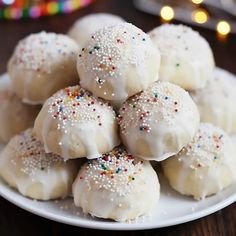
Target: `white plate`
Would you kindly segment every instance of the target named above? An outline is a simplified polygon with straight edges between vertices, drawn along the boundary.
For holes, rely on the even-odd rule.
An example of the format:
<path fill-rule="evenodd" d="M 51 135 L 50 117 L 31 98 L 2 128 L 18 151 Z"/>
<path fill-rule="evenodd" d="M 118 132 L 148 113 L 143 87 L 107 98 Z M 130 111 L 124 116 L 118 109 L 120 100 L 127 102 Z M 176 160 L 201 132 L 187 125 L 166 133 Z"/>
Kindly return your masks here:
<path fill-rule="evenodd" d="M 37 215 L 56 221 L 67 224 L 89 228 L 111 230 L 137 230 L 144 229 L 159 228 L 183 223 L 197 219 L 215 212 L 227 206 L 236 201 L 236 183 L 215 196 L 213 196 L 199 202 L 187 197 L 182 196 L 170 188 L 161 175 L 160 177 L 162 187 L 159 205 L 155 207 L 149 216 L 142 217 L 133 222 L 127 223 L 121 223 L 105 220 L 101 220 L 84 215 L 81 210 L 75 207 L 71 198 L 59 201 L 43 202 L 28 199 L 22 196 L 17 192 L 9 187 L 4 182 L 0 180 L 0 195 L 9 201 L 22 208 Z"/>
<path fill-rule="evenodd" d="M 140 218 L 132 222 L 126 223 L 120 223 L 107 220 L 103 220 L 91 217 L 91 216 L 83 214 L 81 210 L 74 205 L 72 198 L 68 198 L 63 200 L 44 202 L 32 200 L 24 197 L 16 191 L 8 186 L 0 178 L 0 195 L 7 200 L 20 207 L 30 212 L 43 217 L 59 222 L 71 225 L 89 228 L 109 230 L 138 230 L 145 229 L 160 228 L 179 224 L 187 222 L 209 215 L 231 204 L 236 201 L 236 183 L 232 185 L 220 193 L 201 201 L 196 201 L 191 198 L 186 197 L 179 194 L 170 187 L 163 176 L 159 173 L 159 177 L 161 186 L 161 192 L 159 204 L 152 211 L 149 216 L 140 217 Z M 232 137 L 236 141 L 236 135 Z M 2 147 L 0 143 L 0 151 Z"/>

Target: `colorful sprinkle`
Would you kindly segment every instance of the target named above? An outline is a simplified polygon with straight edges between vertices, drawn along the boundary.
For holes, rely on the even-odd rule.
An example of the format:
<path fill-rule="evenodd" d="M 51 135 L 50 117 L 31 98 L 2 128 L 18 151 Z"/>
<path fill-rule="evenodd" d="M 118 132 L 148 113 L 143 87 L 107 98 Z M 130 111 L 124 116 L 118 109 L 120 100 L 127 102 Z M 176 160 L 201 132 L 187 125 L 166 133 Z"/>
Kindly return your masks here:
<path fill-rule="evenodd" d="M 102 156 L 95 160 L 93 160 L 87 163 L 84 168 L 85 170 L 79 178 L 87 183 L 89 188 L 92 182 L 100 188 L 108 190 L 112 192 L 117 192 L 121 197 L 127 194 L 131 191 L 132 187 L 131 183 L 133 182 L 138 174 L 143 171 L 142 164 L 143 166 L 143 161 L 138 160 L 134 158 L 122 148 L 117 148 L 112 151 Z"/>

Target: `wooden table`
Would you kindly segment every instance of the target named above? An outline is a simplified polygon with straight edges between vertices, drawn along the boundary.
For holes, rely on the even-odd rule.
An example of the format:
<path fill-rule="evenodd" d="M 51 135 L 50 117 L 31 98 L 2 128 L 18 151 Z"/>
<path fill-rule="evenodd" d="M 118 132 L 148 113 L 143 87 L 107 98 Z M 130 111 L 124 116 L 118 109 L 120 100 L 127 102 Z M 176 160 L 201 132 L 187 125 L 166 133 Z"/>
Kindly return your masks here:
<path fill-rule="evenodd" d="M 88 235 L 90 234 L 99 235 L 160 235 L 203 236 L 211 236 L 236 235 L 236 203 L 214 214 L 192 222 L 176 226 L 161 229 L 132 232 L 119 232 L 99 231 L 74 227 L 61 224 L 47 220 L 29 213 L 13 205 L 0 197 L 0 236 L 12 235 L 16 236 L 39 235 L 67 235 Z M 150 16 L 135 9 L 131 0 L 99 0 L 88 7 L 69 15 L 47 17 L 37 20 L 25 20 L 14 22 L 0 21 L 0 73 L 6 71 L 6 64 L 11 54 L 16 43 L 22 38 L 30 33 L 37 32 L 42 30 L 66 33 L 71 24 L 78 18 L 92 12 L 108 12 L 120 15 L 130 22 L 147 31 L 160 24 L 159 17 Z M 197 29 L 210 43 L 215 55 L 217 65 L 236 73 L 236 36 L 231 36 L 226 40 L 222 41 L 218 40 L 216 33 L 208 30 Z"/>

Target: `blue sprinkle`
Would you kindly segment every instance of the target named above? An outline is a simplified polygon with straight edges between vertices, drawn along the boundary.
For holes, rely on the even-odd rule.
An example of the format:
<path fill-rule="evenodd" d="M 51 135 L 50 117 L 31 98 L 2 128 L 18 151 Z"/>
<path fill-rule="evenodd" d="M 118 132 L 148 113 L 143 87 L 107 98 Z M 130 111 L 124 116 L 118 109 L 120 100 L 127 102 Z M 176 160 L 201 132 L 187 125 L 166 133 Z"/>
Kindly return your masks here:
<path fill-rule="evenodd" d="M 168 97 L 166 95 L 165 100 L 168 100 Z"/>
<path fill-rule="evenodd" d="M 62 112 L 63 111 L 63 107 L 61 106 L 60 105 L 59 111 Z"/>

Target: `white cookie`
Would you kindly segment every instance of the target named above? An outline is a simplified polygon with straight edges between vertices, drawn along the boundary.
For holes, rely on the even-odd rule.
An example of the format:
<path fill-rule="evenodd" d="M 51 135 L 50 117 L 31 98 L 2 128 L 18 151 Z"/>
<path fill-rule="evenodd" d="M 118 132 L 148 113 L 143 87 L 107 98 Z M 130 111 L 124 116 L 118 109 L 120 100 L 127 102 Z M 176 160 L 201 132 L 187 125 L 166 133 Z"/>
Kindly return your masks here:
<path fill-rule="evenodd" d="M 121 139 L 124 144 L 132 154 L 143 159 L 161 161 L 179 152 L 186 144 L 190 142 L 196 133 L 200 123 L 199 113 L 196 106 L 187 92 L 178 86 L 167 82 L 156 82 L 143 92 L 131 98 L 124 103 L 120 109 L 119 121 L 120 127 L 120 133 Z"/>
<path fill-rule="evenodd" d="M 59 156 L 52 154 L 46 154 L 42 144 L 38 141 L 36 139 L 32 132 L 32 129 L 29 129 L 24 132 L 12 138 L 7 146 L 3 150 L 0 155 L 0 176 L 12 187 L 17 189 L 22 195 L 39 200 L 49 200 L 59 198 L 63 198 L 69 195 L 71 192 L 72 183 L 76 175 L 79 168 L 79 163 L 76 161 L 70 161 L 66 162 Z"/>
<path fill-rule="evenodd" d="M 213 73 L 206 86 L 202 89 L 197 90 L 192 92 L 191 95 L 193 99 L 198 107 L 200 114 L 202 122 L 209 122 L 224 129 L 227 133 L 232 134 L 236 134 L 236 76 L 220 68 L 216 68 Z"/>
<path fill-rule="evenodd" d="M 70 29 L 68 33 L 68 36 L 75 40 L 80 46 L 85 45 L 88 40 L 90 39 L 91 35 L 95 33 L 98 30 L 102 28 L 120 23 L 124 21 L 121 17 L 112 14 L 104 13 L 94 13 L 85 16 L 77 20 Z"/>
<path fill-rule="evenodd" d="M 59 91 L 46 101 L 35 122 L 34 130 L 38 138 L 44 145 L 46 151 L 55 153 L 67 159 L 86 157 L 90 159 L 99 157 L 102 154 L 111 150 L 120 143 L 118 136 L 118 127 L 115 113 L 109 104 L 100 99 L 97 99 L 88 92 L 78 86 L 74 86 Z"/>
<path fill-rule="evenodd" d="M 163 170 L 165 175 L 169 181 L 170 184 L 174 189 L 182 194 L 192 196 L 196 199 L 199 200 L 211 195 L 216 194 L 234 182 L 236 178 L 236 155 L 235 157 L 236 150 L 235 146 L 230 137 L 221 129 L 209 123 L 201 123 L 199 130 L 192 141 L 178 154 L 168 159 L 162 163 Z"/>
<path fill-rule="evenodd" d="M 19 98 L 15 94 L 12 89 L 12 85 L 9 77 L 7 73 L 0 75 L 0 142 L 6 143 L 15 135 L 28 128 L 33 126 L 36 117 L 40 110 L 40 106 L 34 106 L 23 104 Z"/>
<path fill-rule="evenodd" d="M 105 154 L 97 159 L 87 163 L 80 169 L 78 176 L 73 185 L 73 191 L 74 201 L 76 205 L 82 208 L 84 213 L 88 213 L 94 216 L 101 218 L 112 219 L 116 221 L 126 221 L 131 220 L 148 213 L 157 203 L 159 199 L 160 189 L 158 178 L 150 163 L 133 157 L 122 148 L 116 148 L 112 152 Z"/>
<path fill-rule="evenodd" d="M 160 80 L 164 81 L 168 81 L 176 84 L 187 90 L 193 90 L 204 87 L 212 72 L 214 67 L 214 60 L 212 51 L 207 41 L 197 32 L 193 30 L 189 27 L 181 25 L 166 24 L 156 28 L 149 32 L 149 34 L 155 45 L 159 48 L 161 55 Z"/>
<path fill-rule="evenodd" d="M 8 71 L 13 83 L 13 90 L 25 103 L 34 104 L 43 104 L 45 100 L 58 90 L 71 85 L 78 83 L 78 76 L 76 70 L 76 55 L 79 48 L 75 42 L 66 35 L 51 33 L 41 32 L 39 33 L 29 35 L 18 43 L 8 63 Z"/>
<path fill-rule="evenodd" d="M 78 57 L 77 64 L 77 68 L 80 78 L 80 83 L 83 88 L 90 91 L 97 96 L 113 102 L 116 104 L 120 104 L 129 97 L 147 88 L 151 84 L 158 79 L 160 56 L 158 49 L 154 45 L 151 40 L 150 37 L 141 30 L 133 25 L 128 23 L 121 23 L 116 25 L 104 28 L 98 31 L 92 36 L 90 40 L 82 50 Z"/>

